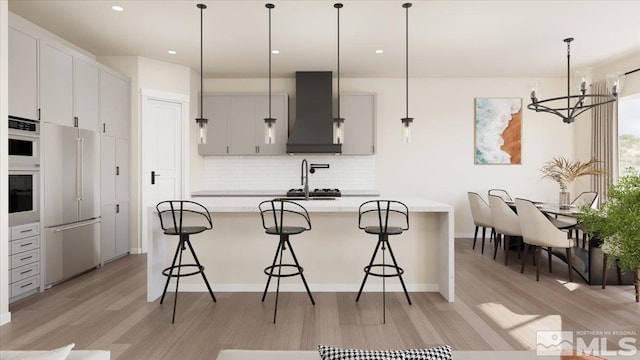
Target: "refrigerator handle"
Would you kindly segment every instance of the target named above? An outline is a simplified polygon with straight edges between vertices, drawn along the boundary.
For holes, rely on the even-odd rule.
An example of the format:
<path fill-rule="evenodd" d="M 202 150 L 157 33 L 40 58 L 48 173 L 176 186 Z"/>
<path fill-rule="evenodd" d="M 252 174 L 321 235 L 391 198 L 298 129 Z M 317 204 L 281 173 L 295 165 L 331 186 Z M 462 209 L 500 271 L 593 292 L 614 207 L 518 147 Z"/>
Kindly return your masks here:
<path fill-rule="evenodd" d="M 101 218 L 96 218 L 98 219 L 93 219 L 68 225 L 61 226 L 50 229 L 54 232 L 59 232 L 73 229 L 86 226 L 91 225 L 98 223 L 101 223 Z"/>
<path fill-rule="evenodd" d="M 79 196 L 80 194 L 80 200 L 83 200 L 84 184 L 84 138 L 80 138 L 80 155 L 79 160 L 80 170 L 79 168 L 80 177 L 79 181 L 80 189 Z"/>
<path fill-rule="evenodd" d="M 76 138 L 76 169 L 75 167 L 76 176 L 75 189 L 76 193 L 75 200 L 77 201 L 81 200 L 81 191 L 80 186 L 81 177 L 80 173 L 81 169 L 81 159 L 80 154 L 81 150 L 81 138 Z"/>

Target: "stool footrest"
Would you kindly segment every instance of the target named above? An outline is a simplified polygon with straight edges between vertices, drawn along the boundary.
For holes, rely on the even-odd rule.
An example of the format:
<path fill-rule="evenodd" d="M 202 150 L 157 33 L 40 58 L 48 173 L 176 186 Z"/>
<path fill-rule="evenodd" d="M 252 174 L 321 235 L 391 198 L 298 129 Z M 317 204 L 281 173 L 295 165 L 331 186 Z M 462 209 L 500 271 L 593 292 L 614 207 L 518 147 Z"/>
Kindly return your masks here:
<path fill-rule="evenodd" d="M 172 266 L 165 268 L 162 272 L 163 275 L 169 277 L 182 277 L 191 276 L 203 273 L 205 268 L 201 265 L 193 264 L 184 264 Z M 198 269 L 191 272 L 185 273 L 180 273 L 178 276 L 177 269 L 179 268 L 194 268 Z M 171 270 L 175 270 L 174 274 Z"/>
<path fill-rule="evenodd" d="M 364 272 L 370 275 L 380 277 L 395 277 L 400 276 L 405 273 L 404 272 L 404 271 L 401 267 L 387 264 L 373 264 L 364 267 Z M 385 274 L 373 272 L 373 268 L 386 268 L 395 270 L 395 272 L 388 274 L 390 273 L 385 273 Z"/>
<path fill-rule="evenodd" d="M 304 270 L 303 267 L 295 265 L 296 264 L 277 264 L 265 268 L 264 273 L 269 276 L 278 277 L 290 277 L 294 276 L 301 275 Z M 280 276 L 277 272 L 278 267 L 279 268 L 292 268 L 297 270 L 296 272 L 292 273 L 280 274 Z"/>

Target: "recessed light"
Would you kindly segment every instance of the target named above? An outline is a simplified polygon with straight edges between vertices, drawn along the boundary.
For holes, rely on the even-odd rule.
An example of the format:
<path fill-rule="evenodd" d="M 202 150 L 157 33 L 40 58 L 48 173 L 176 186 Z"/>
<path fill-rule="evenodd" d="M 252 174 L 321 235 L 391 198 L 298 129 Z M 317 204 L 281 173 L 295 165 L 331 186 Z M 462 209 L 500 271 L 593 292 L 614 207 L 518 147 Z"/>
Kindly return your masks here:
<path fill-rule="evenodd" d="M 275 55 L 280 54 L 280 51 L 276 49 L 274 49 L 273 51 L 272 49 L 272 54 L 277 54 Z"/>
<path fill-rule="evenodd" d="M 112 5 L 112 10 L 116 11 L 117 12 L 123 12 L 124 10 L 125 9 L 121 6 L 115 5 L 113 7 Z"/>
<path fill-rule="evenodd" d="M 382 54 L 384 51 L 382 49 L 378 49 L 374 52 L 377 54 Z"/>
<path fill-rule="evenodd" d="M 168 50 L 168 54 L 174 55 L 178 53 L 177 52 L 173 50 Z"/>

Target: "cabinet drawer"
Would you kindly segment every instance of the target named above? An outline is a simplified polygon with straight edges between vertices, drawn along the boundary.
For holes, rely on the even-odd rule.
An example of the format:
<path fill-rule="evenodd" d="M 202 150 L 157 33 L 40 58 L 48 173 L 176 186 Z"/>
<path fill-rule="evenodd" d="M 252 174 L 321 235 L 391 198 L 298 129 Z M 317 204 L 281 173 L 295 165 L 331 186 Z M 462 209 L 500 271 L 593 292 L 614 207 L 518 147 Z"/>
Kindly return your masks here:
<path fill-rule="evenodd" d="M 37 275 L 14 283 L 10 285 L 11 290 L 10 293 L 10 297 L 14 297 L 22 294 L 31 290 L 39 288 L 40 284 L 40 277 L 41 276 Z"/>
<path fill-rule="evenodd" d="M 39 248 L 40 240 L 39 236 L 23 239 L 10 242 L 10 254 L 17 254 L 22 252 L 31 250 Z"/>
<path fill-rule="evenodd" d="M 13 255 L 10 256 L 10 261 L 9 268 L 12 269 L 25 265 L 38 261 L 40 258 L 40 252 L 38 248 L 34 250 L 28 251 Z"/>
<path fill-rule="evenodd" d="M 14 283 L 36 275 L 39 275 L 40 271 L 40 266 L 39 261 L 31 264 L 19 267 L 12 270 L 11 271 L 10 283 Z"/>
<path fill-rule="evenodd" d="M 39 235 L 40 228 L 39 223 L 33 223 L 29 224 L 11 227 L 11 240 L 17 240 L 36 235 Z"/>

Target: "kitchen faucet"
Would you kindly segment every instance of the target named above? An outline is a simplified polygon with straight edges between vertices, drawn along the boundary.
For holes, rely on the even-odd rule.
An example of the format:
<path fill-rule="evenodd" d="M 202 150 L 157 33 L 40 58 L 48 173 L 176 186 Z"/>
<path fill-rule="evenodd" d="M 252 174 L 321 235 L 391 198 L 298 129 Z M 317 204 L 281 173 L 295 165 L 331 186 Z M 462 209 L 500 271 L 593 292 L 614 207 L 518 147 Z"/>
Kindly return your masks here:
<path fill-rule="evenodd" d="M 304 185 L 303 191 L 304 191 L 305 200 L 309 200 L 309 173 L 315 173 L 315 169 L 323 169 L 331 167 L 329 164 L 313 164 L 309 165 L 306 159 L 303 159 L 301 165 L 301 185 Z"/>

